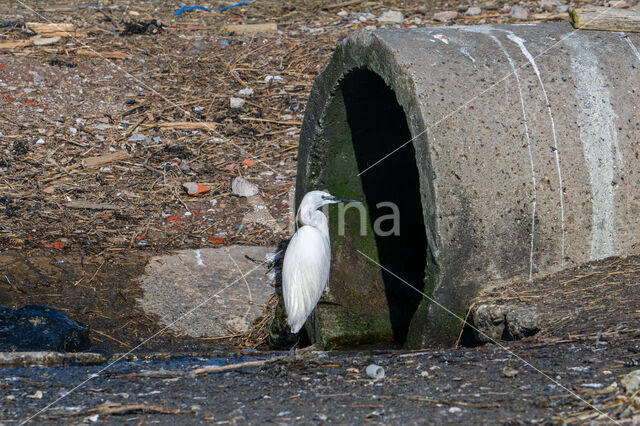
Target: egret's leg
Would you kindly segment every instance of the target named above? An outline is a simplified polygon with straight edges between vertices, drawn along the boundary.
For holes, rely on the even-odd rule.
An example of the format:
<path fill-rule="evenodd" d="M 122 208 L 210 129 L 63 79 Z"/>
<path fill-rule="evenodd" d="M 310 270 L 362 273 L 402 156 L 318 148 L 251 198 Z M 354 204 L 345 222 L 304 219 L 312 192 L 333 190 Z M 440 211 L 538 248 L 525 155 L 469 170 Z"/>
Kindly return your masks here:
<path fill-rule="evenodd" d="M 291 357 L 295 355 L 295 351 L 298 346 L 300 341 L 300 336 L 298 332 L 296 342 L 290 350 L 289 352 Z"/>

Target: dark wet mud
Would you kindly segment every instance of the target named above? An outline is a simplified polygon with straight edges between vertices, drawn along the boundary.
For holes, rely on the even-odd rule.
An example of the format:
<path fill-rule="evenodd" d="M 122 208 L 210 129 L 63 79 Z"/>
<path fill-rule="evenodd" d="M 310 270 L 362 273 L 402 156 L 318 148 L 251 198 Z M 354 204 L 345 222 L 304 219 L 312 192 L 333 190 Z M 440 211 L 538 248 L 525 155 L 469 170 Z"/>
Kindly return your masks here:
<path fill-rule="evenodd" d="M 282 354 L 248 354 L 212 359 L 195 357 L 123 361 L 111 366 L 23 367 L 2 369 L 0 421 L 7 424 L 32 418 L 33 422 L 51 424 L 74 424 L 79 422 L 154 424 L 203 424 L 213 422 L 251 424 L 274 423 L 283 424 L 332 422 L 358 424 L 366 422 L 382 423 L 473 424 L 560 424 L 566 421 L 580 423 L 598 419 L 606 423 L 632 418 L 629 404 L 620 403 L 620 392 L 611 391 L 610 385 L 619 381 L 619 377 L 633 369 L 633 361 L 639 359 L 639 340 L 603 344 L 569 342 L 543 346 L 527 343 L 511 343 L 507 350 L 491 345 L 480 348 L 443 351 L 332 354 L 308 353 L 292 360 L 195 377 L 188 374 L 198 367 L 214 364 L 231 364 L 274 357 Z M 364 371 L 371 362 L 383 366 L 386 374 L 383 380 L 371 380 Z"/>

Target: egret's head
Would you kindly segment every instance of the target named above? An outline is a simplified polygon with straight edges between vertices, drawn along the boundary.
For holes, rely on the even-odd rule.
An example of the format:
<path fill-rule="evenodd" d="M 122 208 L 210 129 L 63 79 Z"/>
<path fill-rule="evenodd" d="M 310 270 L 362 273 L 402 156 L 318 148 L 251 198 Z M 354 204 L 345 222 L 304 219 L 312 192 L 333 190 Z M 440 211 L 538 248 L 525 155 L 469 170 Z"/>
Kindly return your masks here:
<path fill-rule="evenodd" d="M 300 209 L 308 208 L 314 210 L 318 209 L 325 205 L 329 204 L 345 202 L 343 203 L 361 203 L 358 201 L 347 199 L 340 198 L 332 195 L 327 192 L 323 191 L 319 191 L 311 191 L 306 194 L 305 195 L 300 206 Z"/>

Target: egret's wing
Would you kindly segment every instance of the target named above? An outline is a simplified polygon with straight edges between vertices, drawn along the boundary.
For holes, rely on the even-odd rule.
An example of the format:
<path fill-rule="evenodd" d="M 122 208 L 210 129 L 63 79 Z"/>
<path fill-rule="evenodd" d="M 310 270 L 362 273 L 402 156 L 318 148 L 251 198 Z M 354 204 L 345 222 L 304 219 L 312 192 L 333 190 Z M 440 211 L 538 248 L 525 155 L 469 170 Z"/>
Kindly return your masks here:
<path fill-rule="evenodd" d="M 288 322 L 293 332 L 297 333 L 317 304 L 323 292 L 329 276 L 330 260 L 330 249 L 328 237 L 324 236 L 318 229 L 310 226 L 302 226 L 291 239 L 284 257 L 282 275 L 282 285 L 284 300 L 288 318 Z"/>

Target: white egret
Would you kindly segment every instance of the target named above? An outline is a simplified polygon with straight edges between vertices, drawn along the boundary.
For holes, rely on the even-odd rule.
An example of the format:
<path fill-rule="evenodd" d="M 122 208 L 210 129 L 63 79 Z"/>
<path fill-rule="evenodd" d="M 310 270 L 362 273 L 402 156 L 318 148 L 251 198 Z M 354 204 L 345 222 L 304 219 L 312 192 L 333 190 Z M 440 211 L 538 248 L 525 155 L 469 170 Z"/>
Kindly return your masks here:
<path fill-rule="evenodd" d="M 303 325 L 317 304 L 328 282 L 331 256 L 328 223 L 326 216 L 318 209 L 325 205 L 343 202 L 360 202 L 336 197 L 326 192 L 320 191 L 310 191 L 304 196 L 298 211 L 298 218 L 302 225 L 291 239 L 285 254 L 282 271 L 282 287 L 288 324 L 291 328 L 292 333 L 297 333 Z"/>

